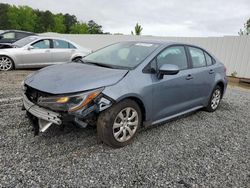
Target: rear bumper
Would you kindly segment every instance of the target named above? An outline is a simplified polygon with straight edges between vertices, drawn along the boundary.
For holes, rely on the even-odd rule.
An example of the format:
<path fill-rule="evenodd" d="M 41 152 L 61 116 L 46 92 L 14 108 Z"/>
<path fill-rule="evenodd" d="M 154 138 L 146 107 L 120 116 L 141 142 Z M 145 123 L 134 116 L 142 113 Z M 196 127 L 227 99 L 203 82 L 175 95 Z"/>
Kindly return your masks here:
<path fill-rule="evenodd" d="M 61 116 L 60 114 L 46 109 L 38 106 L 30 101 L 26 96 L 27 95 L 23 95 L 23 103 L 24 107 L 26 110 L 28 112 L 39 119 L 44 120 L 50 123 L 53 123 L 58 125 L 62 124 Z"/>

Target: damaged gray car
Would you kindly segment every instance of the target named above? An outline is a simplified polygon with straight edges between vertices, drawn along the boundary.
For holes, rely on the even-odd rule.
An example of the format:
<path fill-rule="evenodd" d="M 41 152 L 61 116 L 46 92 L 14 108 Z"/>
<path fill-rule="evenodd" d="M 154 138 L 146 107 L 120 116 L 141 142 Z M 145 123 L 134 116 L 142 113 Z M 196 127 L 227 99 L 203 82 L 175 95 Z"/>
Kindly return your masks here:
<path fill-rule="evenodd" d="M 131 143 L 141 125 L 142 126 L 157 124 L 181 115 L 204 107 L 207 111 L 212 112 L 217 109 L 227 86 L 226 70 L 223 64 L 219 60 L 202 48 L 191 45 L 169 42 L 161 42 L 157 41 L 151 42 L 130 42 L 117 43 L 103 48 L 85 57 L 76 63 L 68 63 L 47 67 L 40 70 L 27 77 L 24 81 L 22 86 L 23 90 L 23 104 L 29 118 L 33 122 L 35 134 L 39 132 L 45 132 L 52 124 L 63 125 L 72 122 L 81 127 L 85 127 L 88 125 L 97 126 L 97 130 L 98 138 L 105 143 L 113 147 L 121 147 Z"/>

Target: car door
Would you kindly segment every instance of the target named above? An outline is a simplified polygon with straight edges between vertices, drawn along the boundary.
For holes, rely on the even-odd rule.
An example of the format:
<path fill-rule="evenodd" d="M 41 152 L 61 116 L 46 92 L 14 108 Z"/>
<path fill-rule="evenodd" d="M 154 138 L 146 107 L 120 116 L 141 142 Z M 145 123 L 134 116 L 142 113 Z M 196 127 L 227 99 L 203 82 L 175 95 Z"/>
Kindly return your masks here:
<path fill-rule="evenodd" d="M 74 49 L 70 49 L 70 46 L 68 42 L 63 40 L 55 39 L 53 39 L 53 44 L 52 55 L 53 63 L 57 64 L 58 63 L 67 62 L 71 60 L 71 56 L 73 51 L 74 51 Z"/>
<path fill-rule="evenodd" d="M 190 46 L 188 46 L 188 52 L 190 56 L 192 68 L 193 89 L 193 101 L 195 105 L 204 105 L 207 99 L 210 94 L 211 89 L 212 91 L 212 87 L 214 80 L 214 71 L 211 65 L 212 65 L 212 60 L 210 56 L 205 52 L 201 49 L 196 47 Z M 208 64 L 209 66 L 206 65 Z"/>
<path fill-rule="evenodd" d="M 21 54 L 22 58 L 22 65 L 24 66 L 37 67 L 41 67 L 52 64 L 51 45 L 51 41 L 48 39 L 42 39 L 31 44 L 30 47 L 24 49 L 23 53 Z"/>
<path fill-rule="evenodd" d="M 166 64 L 170 64 L 177 65 L 181 71 L 175 75 L 166 75 L 161 79 L 157 78 L 156 74 L 152 74 L 153 92 L 153 107 L 154 117 L 153 121 L 156 122 L 167 117 L 180 113 L 189 109 L 193 107 L 192 102 L 192 98 L 193 92 L 192 83 L 191 72 L 189 68 L 190 66 L 187 53 L 185 47 L 181 45 L 177 45 L 168 47 L 155 57 L 154 62 L 157 70 L 161 65 Z"/>

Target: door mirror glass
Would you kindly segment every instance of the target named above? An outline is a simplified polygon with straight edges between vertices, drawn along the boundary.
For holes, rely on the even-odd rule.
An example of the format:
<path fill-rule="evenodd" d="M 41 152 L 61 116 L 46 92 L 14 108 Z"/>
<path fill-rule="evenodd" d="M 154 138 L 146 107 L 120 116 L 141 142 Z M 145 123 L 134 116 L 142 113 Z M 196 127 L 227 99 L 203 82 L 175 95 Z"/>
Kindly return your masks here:
<path fill-rule="evenodd" d="M 178 66 L 177 65 L 169 64 L 164 64 L 160 66 L 158 70 L 157 77 L 160 79 L 162 79 L 164 75 L 173 75 L 177 74 L 180 70 Z"/>

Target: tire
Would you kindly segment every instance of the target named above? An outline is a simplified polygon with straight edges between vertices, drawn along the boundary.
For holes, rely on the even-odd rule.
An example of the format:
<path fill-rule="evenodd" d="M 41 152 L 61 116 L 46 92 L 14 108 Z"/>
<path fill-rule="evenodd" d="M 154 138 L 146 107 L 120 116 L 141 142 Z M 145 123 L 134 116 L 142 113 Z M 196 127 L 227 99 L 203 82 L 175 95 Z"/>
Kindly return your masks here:
<path fill-rule="evenodd" d="M 6 56 L 0 56 L 0 71 L 8 71 L 13 69 L 14 67 L 14 63 L 12 59 L 10 57 Z"/>
<path fill-rule="evenodd" d="M 114 105 L 110 108 L 100 113 L 100 114 L 97 121 L 97 129 L 98 139 L 108 145 L 114 148 L 117 148 L 125 146 L 131 143 L 139 129 L 142 122 L 142 117 L 140 108 L 136 102 L 132 100 L 128 99 L 126 99 Z"/>
<path fill-rule="evenodd" d="M 211 94 L 209 102 L 206 108 L 204 109 L 209 112 L 214 112 L 219 106 L 220 102 L 222 98 L 222 91 L 221 87 L 217 85 L 213 90 L 212 94 Z"/>

